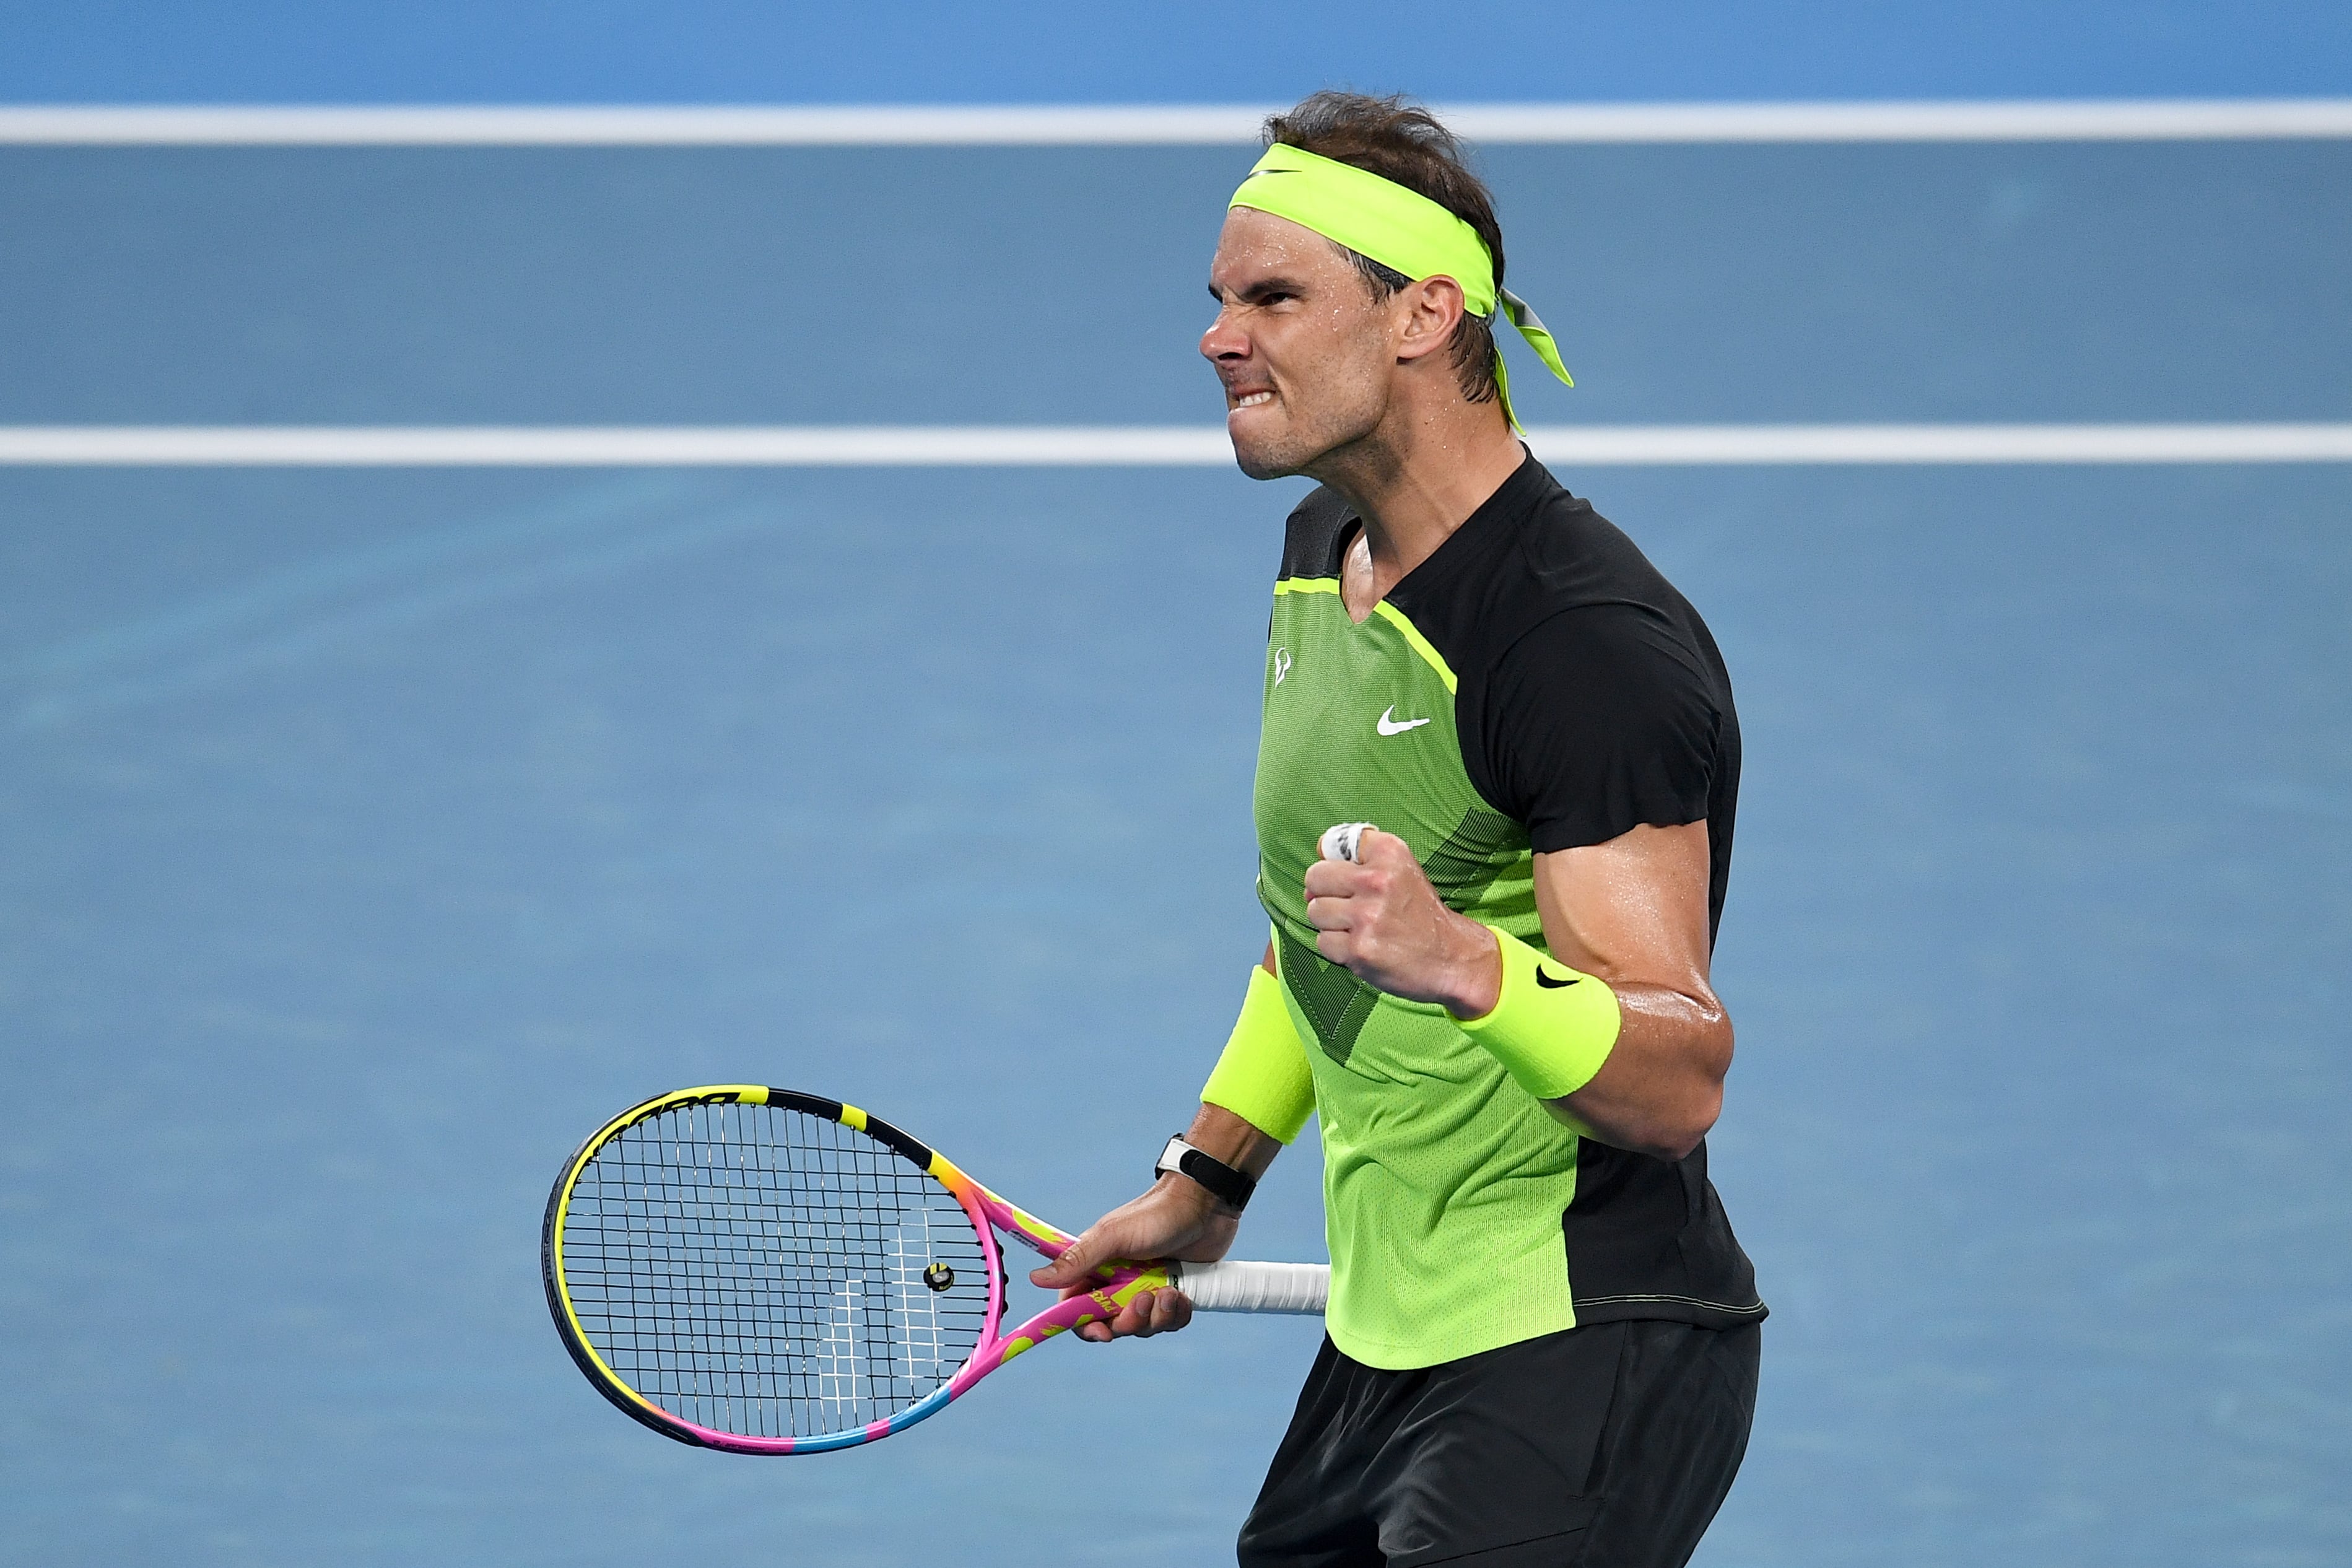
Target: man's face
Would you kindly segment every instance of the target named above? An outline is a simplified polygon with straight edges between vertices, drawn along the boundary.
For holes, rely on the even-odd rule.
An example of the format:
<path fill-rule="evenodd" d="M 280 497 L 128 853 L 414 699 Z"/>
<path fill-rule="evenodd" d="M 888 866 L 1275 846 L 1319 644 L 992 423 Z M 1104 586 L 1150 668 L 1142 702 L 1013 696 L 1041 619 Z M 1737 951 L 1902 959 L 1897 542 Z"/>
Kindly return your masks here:
<path fill-rule="evenodd" d="M 1213 261 L 1210 288 L 1221 309 L 1200 347 L 1224 384 L 1228 429 L 1241 469 L 1254 479 L 1268 479 L 1306 471 L 1318 458 L 1372 432 L 1387 408 L 1396 362 L 1391 310 L 1371 289 L 1342 251 L 1326 238 L 1293 222 L 1248 208 L 1229 210 Z"/>

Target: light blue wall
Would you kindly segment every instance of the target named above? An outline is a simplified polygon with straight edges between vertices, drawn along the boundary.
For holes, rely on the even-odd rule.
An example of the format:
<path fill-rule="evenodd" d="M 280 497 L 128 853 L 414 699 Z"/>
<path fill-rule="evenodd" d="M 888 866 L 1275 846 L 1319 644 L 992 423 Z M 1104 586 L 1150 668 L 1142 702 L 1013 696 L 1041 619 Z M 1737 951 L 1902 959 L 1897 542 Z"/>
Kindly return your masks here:
<path fill-rule="evenodd" d="M 563 5 L 412 0 L 404 4 L 268 0 L 252 4 L 8 0 L 0 5 L 0 100 L 1208 101 L 1281 100 L 1326 83 L 1412 91 L 1430 98 L 1556 100 L 2338 94 L 2352 89 L 2352 6 L 2330 0 L 2228 5 L 2183 0 L 1985 0 L 1980 5 L 1652 3 L 1402 5 L 1393 0 L 1103 4 L 814 5 L 730 0 L 588 0 Z"/>

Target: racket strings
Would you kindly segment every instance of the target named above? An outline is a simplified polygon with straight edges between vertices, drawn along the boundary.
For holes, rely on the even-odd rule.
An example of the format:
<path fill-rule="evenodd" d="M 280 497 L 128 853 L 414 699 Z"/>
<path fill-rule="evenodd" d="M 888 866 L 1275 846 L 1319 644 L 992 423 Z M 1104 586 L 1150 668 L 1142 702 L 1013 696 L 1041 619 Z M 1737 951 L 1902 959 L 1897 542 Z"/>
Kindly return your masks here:
<path fill-rule="evenodd" d="M 574 1182 L 563 1221 L 563 1284 L 584 1336 L 620 1380 L 674 1416 L 743 1436 L 811 1436 L 859 1428 L 904 1410 L 948 1383 L 976 1346 L 987 1321 L 987 1260 L 971 1223 L 944 1187 L 884 1144 L 839 1122 L 780 1107 L 726 1104 L 673 1108 L 625 1130 L 598 1151 Z"/>

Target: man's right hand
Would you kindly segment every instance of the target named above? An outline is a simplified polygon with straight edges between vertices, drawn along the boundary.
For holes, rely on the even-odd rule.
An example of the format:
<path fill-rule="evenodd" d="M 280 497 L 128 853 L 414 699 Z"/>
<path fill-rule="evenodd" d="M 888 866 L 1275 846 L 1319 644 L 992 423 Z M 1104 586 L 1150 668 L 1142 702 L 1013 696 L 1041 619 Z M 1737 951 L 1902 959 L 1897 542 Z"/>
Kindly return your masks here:
<path fill-rule="evenodd" d="M 1087 1291 L 1101 1282 L 1093 1270 L 1106 1263 L 1170 1258 L 1195 1262 L 1213 1262 L 1223 1256 L 1237 1231 L 1238 1217 L 1185 1176 L 1164 1173 L 1152 1189 L 1101 1217 L 1057 1258 L 1031 1272 L 1032 1283 L 1060 1290 L 1065 1298 Z M 1139 1292 L 1112 1321 L 1082 1325 L 1075 1332 L 1096 1343 L 1130 1335 L 1141 1337 L 1181 1329 L 1191 1321 L 1192 1306 L 1179 1289 L 1168 1288 Z"/>
<path fill-rule="evenodd" d="M 1213 1262 L 1223 1258 L 1236 1234 L 1240 1215 L 1187 1176 L 1167 1172 L 1148 1191 L 1099 1218 L 1062 1256 L 1030 1273 L 1034 1285 L 1060 1290 L 1064 1298 L 1084 1293 L 1101 1281 L 1093 1270 L 1105 1263 L 1157 1261 Z M 1281 1146 L 1277 1142 L 1223 1108 L 1204 1104 L 1186 1135 L 1187 1141 L 1256 1177 L 1262 1175 Z M 1112 1321 L 1082 1326 L 1075 1332 L 1092 1342 L 1176 1331 L 1189 1324 L 1193 1310 L 1190 1300 L 1177 1289 L 1168 1288 L 1140 1292 Z"/>

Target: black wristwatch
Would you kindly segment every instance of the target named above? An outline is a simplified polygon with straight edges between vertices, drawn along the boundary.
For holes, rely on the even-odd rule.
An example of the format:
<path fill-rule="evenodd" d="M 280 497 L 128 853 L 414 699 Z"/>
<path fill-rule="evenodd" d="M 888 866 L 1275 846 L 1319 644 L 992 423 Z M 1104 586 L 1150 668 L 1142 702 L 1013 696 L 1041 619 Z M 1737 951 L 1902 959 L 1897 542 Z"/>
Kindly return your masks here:
<path fill-rule="evenodd" d="M 1255 1190 L 1255 1179 L 1186 1142 L 1181 1134 L 1171 1137 L 1155 1167 L 1155 1174 L 1172 1172 L 1187 1177 L 1237 1211 L 1244 1208 Z"/>

